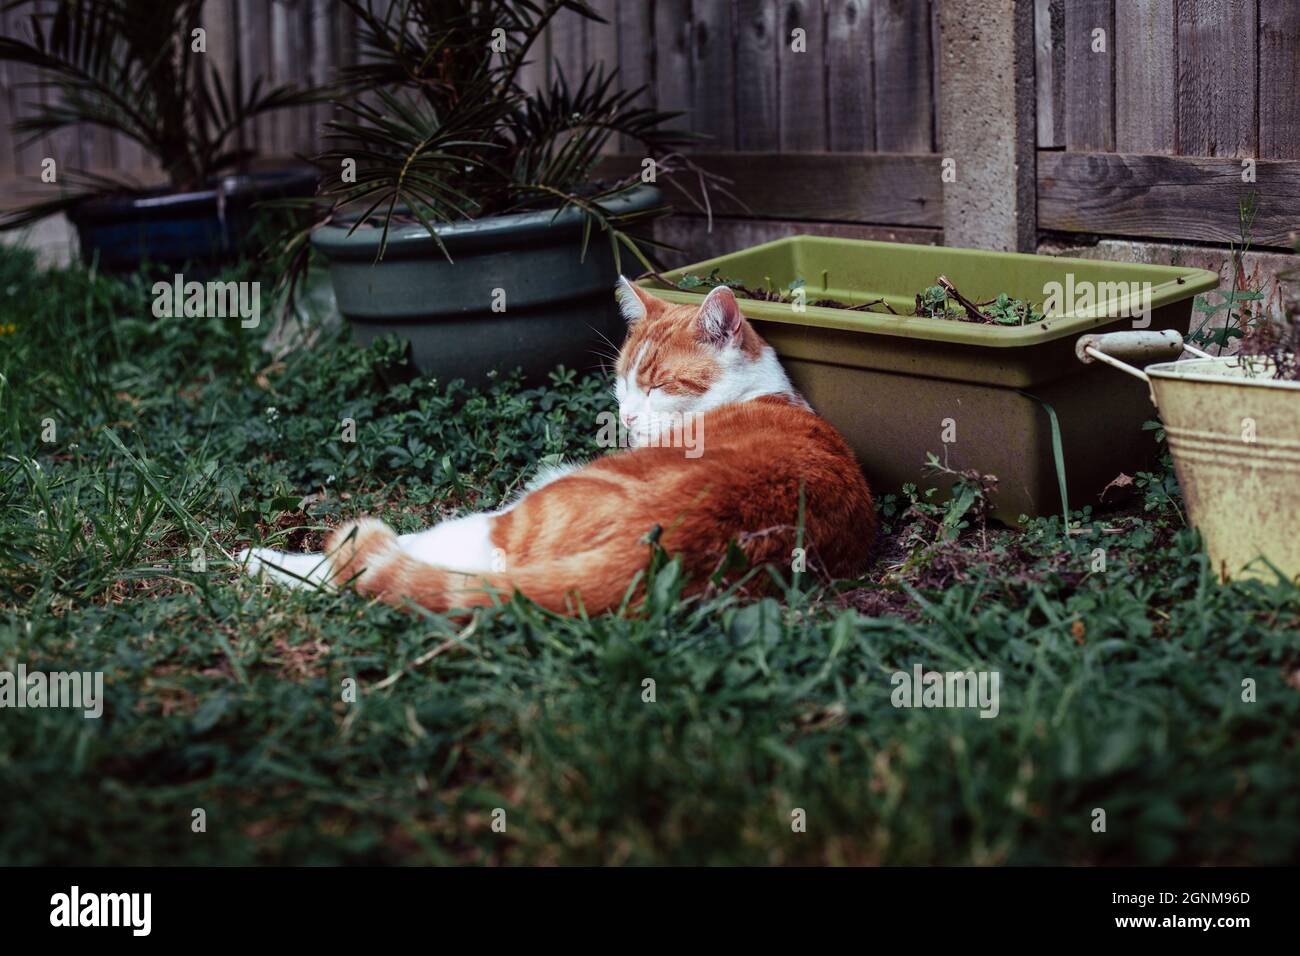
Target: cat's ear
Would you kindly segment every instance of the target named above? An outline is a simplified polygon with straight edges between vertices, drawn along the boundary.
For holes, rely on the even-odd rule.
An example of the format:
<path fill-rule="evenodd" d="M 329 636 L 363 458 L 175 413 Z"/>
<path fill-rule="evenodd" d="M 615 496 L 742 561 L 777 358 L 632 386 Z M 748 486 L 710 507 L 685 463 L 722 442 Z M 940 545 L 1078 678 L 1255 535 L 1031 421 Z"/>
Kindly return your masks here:
<path fill-rule="evenodd" d="M 721 285 L 715 287 L 706 297 L 700 308 L 697 319 L 700 331 L 707 340 L 719 346 L 725 346 L 739 333 L 743 317 L 733 291 L 727 286 Z"/>
<path fill-rule="evenodd" d="M 624 320 L 630 325 L 644 319 L 650 310 L 658 305 L 660 301 L 634 284 L 625 277 L 620 274 L 615 289 L 615 297 Z"/>

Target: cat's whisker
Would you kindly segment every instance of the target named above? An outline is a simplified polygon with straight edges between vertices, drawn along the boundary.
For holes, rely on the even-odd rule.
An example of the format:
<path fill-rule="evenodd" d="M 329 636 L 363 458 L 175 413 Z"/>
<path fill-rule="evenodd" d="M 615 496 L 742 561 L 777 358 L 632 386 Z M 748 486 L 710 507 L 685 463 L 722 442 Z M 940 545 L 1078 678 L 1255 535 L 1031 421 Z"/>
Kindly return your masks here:
<path fill-rule="evenodd" d="M 608 345 L 617 352 L 620 348 L 620 346 L 611 340 L 599 329 L 593 326 L 588 327 L 593 331 Z"/>
<path fill-rule="evenodd" d="M 615 343 L 603 332 L 599 329 L 593 326 L 589 326 L 589 329 L 595 333 L 611 350 L 611 359 L 616 363 L 618 355 L 620 354 L 621 346 Z"/>
<path fill-rule="evenodd" d="M 612 354 L 608 354 L 596 349 L 592 349 L 589 353 L 598 359 L 598 366 L 601 373 L 607 377 L 613 377 L 617 362 L 618 357 L 617 353 Z"/>

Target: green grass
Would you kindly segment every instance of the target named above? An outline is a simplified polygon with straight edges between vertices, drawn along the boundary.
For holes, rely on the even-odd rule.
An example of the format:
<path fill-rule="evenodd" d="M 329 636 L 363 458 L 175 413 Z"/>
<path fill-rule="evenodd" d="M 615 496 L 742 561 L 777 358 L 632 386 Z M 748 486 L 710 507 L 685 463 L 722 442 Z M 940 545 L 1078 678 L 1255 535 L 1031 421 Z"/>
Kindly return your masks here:
<path fill-rule="evenodd" d="M 862 581 L 780 587 L 761 601 L 738 591 L 682 601 L 677 564 L 660 562 L 644 605 L 623 616 L 560 620 L 517 598 L 461 627 L 438 616 L 402 612 L 355 597 L 272 591 L 240 575 L 222 554 L 251 542 L 310 549 L 330 524 L 369 511 L 408 531 L 460 509 L 496 506 L 546 457 L 594 455 L 595 414 L 610 402 L 603 382 L 559 375 L 551 388 L 524 392 L 511 380 L 477 394 L 416 378 L 392 344 L 359 351 L 334 334 L 276 364 L 259 348 L 264 329 L 241 331 L 233 320 L 154 320 L 146 286 L 72 270 L 37 276 L 26 253 L 0 253 L 0 346 L 0 669 L 104 671 L 108 704 L 98 722 L 66 710 L 0 710 L 0 863 L 100 863 L 1270 863 L 1300 859 L 1299 594 L 1294 584 L 1217 583 L 1183 519 L 1175 482 L 1164 471 L 1142 476 L 1138 500 L 1120 514 L 1072 516 L 1093 534 L 1063 535 L 1060 518 L 1033 522 L 1021 533 L 984 527 L 977 487 L 945 507 L 912 490 L 887 498 L 880 562 Z M 890 674 L 916 665 L 999 671 L 1000 714 L 892 707 Z M 806 811 L 807 832 L 791 832 L 792 809 Z M 193 809 L 206 810 L 207 832 L 191 832 Z M 1257 682 L 1257 703 L 1242 702 L 1244 678 Z M 1092 832 L 1094 807 L 1107 811 L 1106 832 Z M 345 418 L 356 421 L 357 442 L 340 441 Z M 360 686 L 358 703 L 341 700 L 346 679 Z M 505 809 L 506 832 L 492 830 L 494 808 Z M 1106 548 L 1106 570 L 1093 570 L 1094 548 Z M 642 701 L 645 679 L 655 681 L 655 702 Z"/>

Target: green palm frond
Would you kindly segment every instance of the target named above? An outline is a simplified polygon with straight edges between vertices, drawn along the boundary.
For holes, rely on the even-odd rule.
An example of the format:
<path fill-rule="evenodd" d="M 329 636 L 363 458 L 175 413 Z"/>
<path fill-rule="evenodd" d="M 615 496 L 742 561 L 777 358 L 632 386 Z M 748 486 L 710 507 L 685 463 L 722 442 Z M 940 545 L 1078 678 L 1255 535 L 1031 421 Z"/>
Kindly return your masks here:
<path fill-rule="evenodd" d="M 98 127 L 132 139 L 159 163 L 174 189 L 195 189 L 247 159 L 249 152 L 230 146 L 230 140 L 250 118 L 274 110 L 320 101 L 326 91 L 285 85 L 264 90 L 258 81 L 242 94 L 231 90 L 209 57 L 192 51 L 191 30 L 199 24 L 204 0 L 60 0 L 52 5 L 31 0 L 10 0 L 2 8 L 17 15 L 22 35 L 0 37 L 0 60 L 28 66 L 37 72 L 26 88 L 51 92 L 44 102 L 29 103 L 31 114 L 13 123 L 13 130 L 27 142 L 72 127 Z M 84 174 L 82 199 L 103 193 L 110 186 Z M 50 203 L 27 206 L 27 214 L 3 222 L 29 221 Z M 130 187 L 115 180 L 115 191 Z M 64 209 L 67 198 L 51 202 Z"/>
<path fill-rule="evenodd" d="M 576 89 L 571 88 L 561 69 L 549 87 L 526 99 L 504 120 L 502 132 L 513 156 L 512 178 L 518 182 L 542 182 L 557 188 L 574 191 L 589 182 L 610 138 L 620 134 L 639 140 L 651 156 L 667 153 L 699 139 L 697 135 L 665 128 L 664 124 L 681 114 L 636 105 L 641 90 L 619 91 L 615 85 L 616 73 L 605 74 L 601 66 L 592 66 L 585 72 Z"/>
<path fill-rule="evenodd" d="M 691 182 L 681 190 L 707 212 L 707 192 L 716 182 L 682 155 L 681 149 L 701 137 L 667 126 L 678 115 L 641 105 L 643 89 L 619 90 L 616 73 L 595 65 L 574 79 L 559 71 L 542 89 L 526 89 L 518 78 L 546 28 L 561 11 L 604 23 L 594 8 L 577 0 L 341 0 L 355 23 L 358 63 L 341 69 L 331 89 L 337 117 L 327 124 L 327 149 L 315 159 L 323 179 L 317 199 L 300 201 L 300 205 L 319 205 L 312 222 L 333 221 L 351 229 L 380 228 L 379 258 L 383 258 L 394 226 L 420 224 L 442 246 L 437 225 L 530 209 L 576 210 L 583 217 L 583 255 L 593 237 L 603 232 L 617 261 L 629 251 L 649 267 L 642 246 L 654 246 L 628 231 L 664 209 L 629 217 L 612 202 L 640 181 L 634 176 L 618 182 L 597 182 L 599 164 L 616 136 L 634 141 L 664 169 L 684 170 Z M 307 258 L 300 253 L 285 280 L 287 309 Z M 306 249 L 306 232 L 299 232 L 289 243 L 294 250 Z M 351 163 L 356 177 L 344 183 L 339 165 Z"/>
<path fill-rule="evenodd" d="M 618 217 L 604 210 L 603 203 L 627 183 L 595 185 L 592 177 L 613 136 L 640 141 L 649 156 L 672 154 L 699 137 L 664 126 L 677 115 L 639 105 L 641 90 L 618 90 L 615 73 L 592 66 L 573 84 L 560 71 L 545 89 L 524 90 L 515 77 L 542 31 L 563 10 L 603 23 L 597 11 L 577 0 L 343 0 L 356 20 L 360 63 L 341 71 L 334 102 L 345 115 L 328 124 L 331 149 L 317 159 L 333 184 L 322 191 L 336 215 L 353 218 L 362 199 L 371 203 L 364 215 L 381 214 L 386 235 L 392 218 L 429 223 L 484 216 L 544 205 L 580 209 L 599 228 L 614 228 Z M 345 186 L 337 182 L 338 163 L 348 158 L 357 161 L 358 182 Z"/>

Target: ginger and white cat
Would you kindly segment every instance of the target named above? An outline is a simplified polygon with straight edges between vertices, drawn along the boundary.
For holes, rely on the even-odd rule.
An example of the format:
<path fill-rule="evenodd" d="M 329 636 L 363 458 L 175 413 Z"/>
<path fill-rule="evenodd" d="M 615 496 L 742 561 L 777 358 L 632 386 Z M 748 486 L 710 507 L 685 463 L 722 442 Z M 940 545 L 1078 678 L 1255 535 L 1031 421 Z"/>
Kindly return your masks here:
<path fill-rule="evenodd" d="M 700 589 L 725 558 L 729 542 L 736 542 L 752 565 L 768 562 L 790 566 L 797 542 L 801 489 L 803 497 L 803 541 L 809 565 L 839 578 L 863 571 L 875 533 L 875 513 L 870 491 L 846 443 L 794 390 L 773 352 L 744 318 L 730 288 L 716 287 L 699 307 L 669 304 L 620 277 L 616 293 L 629 330 L 616 364 L 618 408 L 634 447 L 570 468 L 552 469 L 539 476 L 521 497 L 500 510 L 450 519 L 422 532 L 399 536 L 379 520 L 364 519 L 341 526 L 327 538 L 325 554 L 297 555 L 257 548 L 240 554 L 248 572 L 294 586 L 353 585 L 358 592 L 400 605 L 411 601 L 437 612 L 488 605 L 517 591 L 544 607 L 562 613 L 599 613 L 619 606 L 636 572 L 647 567 L 651 552 L 643 537 L 658 525 L 663 549 L 682 558 L 694 590 Z M 694 416 L 702 446 L 689 457 L 676 445 L 685 416 Z"/>

